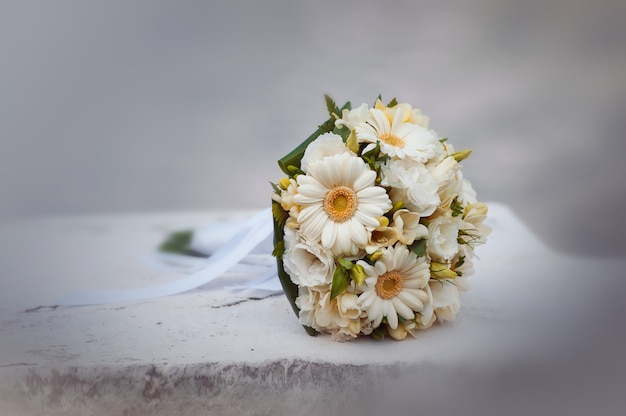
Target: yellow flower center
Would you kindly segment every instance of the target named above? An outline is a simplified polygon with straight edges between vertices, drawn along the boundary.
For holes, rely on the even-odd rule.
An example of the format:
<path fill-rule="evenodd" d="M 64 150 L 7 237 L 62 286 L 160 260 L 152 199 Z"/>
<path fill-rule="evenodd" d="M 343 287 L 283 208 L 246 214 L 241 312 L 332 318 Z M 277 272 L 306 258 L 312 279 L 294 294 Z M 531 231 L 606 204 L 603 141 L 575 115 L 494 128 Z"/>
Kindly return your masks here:
<path fill-rule="evenodd" d="M 404 148 L 405 146 L 405 140 L 393 134 L 388 132 L 385 132 L 380 135 L 380 140 L 392 146 L 400 148 Z"/>
<path fill-rule="evenodd" d="M 378 296 L 384 299 L 390 299 L 396 296 L 400 291 L 403 286 L 403 280 L 401 274 L 395 271 L 389 271 L 378 277 L 375 288 L 376 292 Z"/>
<path fill-rule="evenodd" d="M 356 211 L 358 203 L 356 193 L 350 188 L 344 186 L 340 186 L 332 189 L 327 193 L 324 202 L 324 207 L 325 211 L 331 219 L 337 222 L 343 222 L 351 218 Z"/>

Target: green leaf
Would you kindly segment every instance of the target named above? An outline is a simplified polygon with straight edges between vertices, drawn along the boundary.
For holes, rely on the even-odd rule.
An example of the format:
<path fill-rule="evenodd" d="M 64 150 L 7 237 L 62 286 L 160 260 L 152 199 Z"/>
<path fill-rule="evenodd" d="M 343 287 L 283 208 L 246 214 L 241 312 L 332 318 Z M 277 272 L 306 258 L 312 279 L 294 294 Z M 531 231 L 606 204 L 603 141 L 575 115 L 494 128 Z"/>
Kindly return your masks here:
<path fill-rule="evenodd" d="M 335 102 L 329 95 L 325 94 L 324 96 L 328 113 L 331 117 L 337 110 L 337 106 Z"/>
<path fill-rule="evenodd" d="M 338 261 L 339 263 L 344 269 L 349 270 L 353 268 L 354 264 L 350 261 L 343 258 L 339 258 Z"/>
<path fill-rule="evenodd" d="M 458 260 L 454 265 L 454 267 L 455 269 L 461 267 L 465 262 L 465 257 L 467 256 L 460 256 Z"/>
<path fill-rule="evenodd" d="M 351 132 L 347 127 L 342 125 L 340 129 L 336 127 L 333 129 L 333 133 L 339 135 L 342 139 L 344 143 L 347 143 L 349 136 L 350 138 Z"/>
<path fill-rule="evenodd" d="M 275 193 L 280 194 L 282 193 L 282 191 L 278 186 L 278 185 L 272 182 L 270 182 L 271 185 Z"/>
<path fill-rule="evenodd" d="M 411 251 L 417 255 L 417 257 L 422 257 L 425 255 L 426 245 L 427 239 L 422 239 L 414 242 L 409 248 Z"/>
<path fill-rule="evenodd" d="M 396 97 L 394 97 L 387 105 L 387 107 L 391 108 L 397 106 L 395 105 L 399 105 L 398 104 Z"/>
<path fill-rule="evenodd" d="M 321 130 L 321 134 L 332 132 L 335 127 L 335 118 L 331 117 L 322 124 L 318 126 L 319 130 Z"/>
<path fill-rule="evenodd" d="M 452 212 L 451 214 L 454 218 L 455 217 L 462 215 L 464 210 L 463 206 L 457 201 L 456 197 L 452 202 L 450 207 Z"/>
<path fill-rule="evenodd" d="M 272 201 L 272 213 L 275 223 L 276 221 L 281 228 L 285 226 L 285 224 L 289 216 L 289 215 L 286 211 L 282 209 L 281 205 L 275 201 Z"/>
<path fill-rule="evenodd" d="M 378 156 L 380 152 L 380 141 L 377 141 L 375 147 L 366 152 L 361 155 L 361 158 L 369 165 L 371 169 L 375 169 L 375 163 Z"/>
<path fill-rule="evenodd" d="M 285 250 L 284 243 L 284 241 L 278 241 L 274 246 L 274 248 L 271 255 L 277 258 L 282 258 L 283 255 Z"/>
<path fill-rule="evenodd" d="M 444 143 L 448 140 L 447 136 L 446 138 L 443 138 L 439 139 L 440 143 Z"/>
<path fill-rule="evenodd" d="M 331 117 L 321 124 L 316 131 L 312 134 L 293 150 L 278 161 L 279 166 L 284 173 L 292 177 L 292 173 L 287 170 L 288 165 L 295 166 L 296 168 L 300 168 L 300 163 L 306 148 L 309 144 L 322 134 L 333 131 L 335 118 Z M 351 110 L 351 104 L 348 100 L 339 111 L 340 113 L 345 109 Z"/>
<path fill-rule="evenodd" d="M 347 271 L 341 265 L 337 265 L 337 266 L 333 275 L 333 278 L 331 290 L 331 300 L 335 298 L 344 292 L 348 288 L 350 281 Z"/>
<path fill-rule="evenodd" d="M 285 294 L 296 316 L 299 317 L 299 311 L 300 311 L 295 302 L 298 295 L 298 286 L 290 279 L 289 275 L 285 272 L 282 258 L 276 256 L 277 268 L 277 273 Z M 280 246 L 281 242 L 284 246 L 284 232 L 282 227 L 274 219 L 274 238 L 273 236 L 274 247 Z M 302 325 L 309 335 L 314 336 L 318 335 L 317 331 L 310 327 Z"/>
<path fill-rule="evenodd" d="M 380 325 L 380 326 L 374 329 L 371 334 L 372 337 L 377 340 L 384 340 L 384 339 L 388 334 L 386 325 Z"/>
<path fill-rule="evenodd" d="M 192 249 L 191 246 L 191 242 L 193 238 L 193 231 L 189 230 L 184 230 L 171 233 L 166 238 L 159 246 L 158 250 L 162 252 L 197 257 L 207 257 L 207 256 Z"/>

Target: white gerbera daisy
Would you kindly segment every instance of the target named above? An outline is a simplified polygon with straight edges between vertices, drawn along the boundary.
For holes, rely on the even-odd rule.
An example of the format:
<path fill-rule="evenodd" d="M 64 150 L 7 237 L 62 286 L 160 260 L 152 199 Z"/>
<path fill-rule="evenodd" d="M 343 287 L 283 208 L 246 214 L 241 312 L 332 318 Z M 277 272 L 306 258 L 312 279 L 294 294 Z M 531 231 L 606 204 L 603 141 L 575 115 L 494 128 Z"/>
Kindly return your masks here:
<path fill-rule="evenodd" d="M 414 312 L 420 312 L 425 308 L 425 304 L 431 298 L 425 289 L 430 276 L 428 265 L 423 257 L 419 258 L 404 245 L 384 249 L 382 258 L 372 266 L 362 261 L 357 262 L 364 268 L 367 275 L 363 285 L 358 288 L 364 292 L 359 296 L 358 304 L 367 315 L 374 329 L 381 324 L 383 317 L 387 318 L 388 326 L 393 329 L 398 328 L 398 315 L 407 320 L 413 320 L 415 316 Z"/>
<path fill-rule="evenodd" d="M 335 255 L 356 254 L 367 245 L 371 230 L 379 226 L 378 218 L 391 209 L 392 204 L 383 187 L 375 186 L 376 173 L 370 169 L 361 158 L 345 153 L 339 153 L 309 164 L 307 175 L 298 175 L 298 194 L 294 196 L 294 201 L 301 206 L 297 220 L 300 225 L 300 232 L 303 237 L 311 241 L 321 242 L 322 248 L 331 250 Z"/>
<path fill-rule="evenodd" d="M 438 141 L 436 135 L 433 131 L 415 124 L 402 121 L 403 115 L 401 111 L 397 111 L 393 113 L 393 119 L 390 121 L 382 110 L 375 109 L 370 109 L 370 116 L 366 122 L 358 124 L 355 128 L 357 137 L 360 142 L 366 142 L 373 143 L 365 149 L 373 148 L 376 142 L 380 141 L 381 152 L 390 156 L 401 159 L 408 158 L 422 163 L 426 162 L 434 156 Z"/>

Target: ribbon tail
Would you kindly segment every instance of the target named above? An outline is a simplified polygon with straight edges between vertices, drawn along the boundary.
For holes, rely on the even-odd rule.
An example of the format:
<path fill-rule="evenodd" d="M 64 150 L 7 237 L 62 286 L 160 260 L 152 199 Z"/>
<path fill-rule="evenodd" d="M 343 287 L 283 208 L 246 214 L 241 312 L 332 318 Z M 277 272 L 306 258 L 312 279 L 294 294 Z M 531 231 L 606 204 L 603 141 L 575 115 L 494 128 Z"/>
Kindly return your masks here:
<path fill-rule="evenodd" d="M 73 293 L 65 296 L 57 301 L 55 305 L 69 306 L 105 304 L 150 299 L 183 293 L 208 283 L 230 269 L 273 232 L 273 225 L 270 209 L 266 209 L 253 216 L 234 237 L 221 247 L 207 260 L 204 268 L 182 279 L 150 287 L 116 291 L 82 292 Z"/>

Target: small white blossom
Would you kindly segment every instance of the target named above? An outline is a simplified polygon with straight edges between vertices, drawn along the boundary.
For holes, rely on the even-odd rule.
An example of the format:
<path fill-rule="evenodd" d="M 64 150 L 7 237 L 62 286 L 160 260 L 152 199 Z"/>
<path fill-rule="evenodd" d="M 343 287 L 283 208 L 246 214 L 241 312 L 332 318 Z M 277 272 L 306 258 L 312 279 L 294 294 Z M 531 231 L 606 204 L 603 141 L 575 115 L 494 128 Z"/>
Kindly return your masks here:
<path fill-rule="evenodd" d="M 427 245 L 430 257 L 435 260 L 442 263 L 447 263 L 456 256 L 459 250 L 459 245 L 457 241 L 460 229 L 462 228 L 463 222 L 459 217 L 446 216 L 438 217 L 430 222 L 428 229 L 429 233 Z"/>
<path fill-rule="evenodd" d="M 420 216 L 425 217 L 431 215 L 440 203 L 440 198 L 438 192 L 439 185 L 436 180 L 426 168 L 421 163 L 415 163 L 405 160 L 400 161 L 394 160 L 388 160 L 381 169 L 382 178 L 381 185 L 391 187 L 390 196 L 394 204 L 398 202 L 403 202 L 406 207 Z"/>
<path fill-rule="evenodd" d="M 301 160 L 301 169 L 307 172 L 310 164 L 323 159 L 328 156 L 343 153 L 348 153 L 353 154 L 344 144 L 341 137 L 332 133 L 327 133 L 320 136 L 308 145 Z"/>

